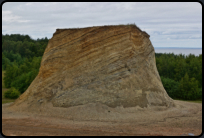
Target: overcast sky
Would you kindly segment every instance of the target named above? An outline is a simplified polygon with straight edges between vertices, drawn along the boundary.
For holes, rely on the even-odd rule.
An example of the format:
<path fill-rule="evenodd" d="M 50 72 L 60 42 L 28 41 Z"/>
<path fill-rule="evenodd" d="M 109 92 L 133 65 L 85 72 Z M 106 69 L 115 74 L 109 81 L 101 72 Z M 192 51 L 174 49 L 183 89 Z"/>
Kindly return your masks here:
<path fill-rule="evenodd" d="M 202 48 L 202 5 L 197 2 L 172 2 L 168 3 L 144 2 L 124 2 L 98 3 L 84 2 L 86 3 L 72 2 L 63 3 L 51 2 L 40 3 L 34 2 L 5 2 L 2 7 L 2 34 L 27 34 L 34 39 L 41 38 L 51 38 L 57 28 L 79 28 L 95 26 L 112 25 L 135 23 L 141 30 L 145 31 L 150 35 L 150 39 L 154 47 L 187 47 Z"/>

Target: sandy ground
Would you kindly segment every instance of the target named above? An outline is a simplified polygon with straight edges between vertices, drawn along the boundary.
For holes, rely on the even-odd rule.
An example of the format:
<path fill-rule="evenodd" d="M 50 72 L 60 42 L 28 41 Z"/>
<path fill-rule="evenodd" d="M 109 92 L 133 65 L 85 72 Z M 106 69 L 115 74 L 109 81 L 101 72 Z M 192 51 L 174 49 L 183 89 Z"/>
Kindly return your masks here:
<path fill-rule="evenodd" d="M 143 109 L 138 107 L 130 108 L 109 108 L 104 105 L 96 104 L 92 104 L 74 107 L 67 109 L 61 109 L 57 108 L 51 109 L 47 109 L 47 113 L 43 112 L 44 113 L 18 112 L 14 111 L 7 108 L 9 104 L 2 104 L 2 133 L 6 136 L 79 136 L 92 135 L 99 136 L 103 135 L 114 136 L 133 135 L 138 136 L 173 136 L 188 135 L 188 133 L 192 133 L 197 136 L 202 133 L 202 104 L 198 103 L 193 103 L 175 100 L 176 106 L 169 109 L 166 109 L 158 107 L 152 108 L 145 108 Z M 68 117 L 63 117 L 67 112 L 69 113 Z M 48 115 L 52 109 L 53 114 Z M 61 114 L 58 117 L 57 114 Z"/>

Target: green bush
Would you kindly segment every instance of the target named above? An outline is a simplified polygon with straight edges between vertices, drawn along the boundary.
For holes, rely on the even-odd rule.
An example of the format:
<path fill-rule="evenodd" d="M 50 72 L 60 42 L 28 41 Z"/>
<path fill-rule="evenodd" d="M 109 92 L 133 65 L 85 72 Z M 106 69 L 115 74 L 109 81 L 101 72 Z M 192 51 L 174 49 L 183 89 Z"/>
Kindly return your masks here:
<path fill-rule="evenodd" d="M 197 96 L 197 99 L 202 100 L 202 88 L 201 89 L 200 87 L 199 92 Z"/>
<path fill-rule="evenodd" d="M 6 98 L 15 99 L 19 97 L 20 96 L 20 92 L 16 89 L 12 87 L 12 88 L 8 90 L 4 93 L 4 97 Z"/>
<path fill-rule="evenodd" d="M 30 85 L 37 75 L 38 74 L 38 70 L 37 69 L 33 69 L 33 70 L 27 73 L 24 73 L 15 78 L 16 79 L 12 81 L 11 86 L 12 87 L 16 88 L 17 89 L 18 89 L 21 94 L 25 92 Z"/>
<path fill-rule="evenodd" d="M 178 90 L 179 82 L 176 81 L 169 78 L 164 78 L 166 77 L 161 76 L 161 80 L 166 91 L 171 98 L 178 98 L 179 97 L 178 94 Z"/>

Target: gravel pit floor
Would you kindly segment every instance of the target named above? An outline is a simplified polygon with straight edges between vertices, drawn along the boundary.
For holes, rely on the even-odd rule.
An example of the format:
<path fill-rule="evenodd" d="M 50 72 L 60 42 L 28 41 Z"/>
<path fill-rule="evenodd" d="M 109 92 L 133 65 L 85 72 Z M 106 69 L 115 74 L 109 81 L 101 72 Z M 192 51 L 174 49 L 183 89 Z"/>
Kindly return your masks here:
<path fill-rule="evenodd" d="M 87 106 L 74 107 L 69 109 L 69 112 L 75 112 L 76 117 L 68 118 L 59 117 L 51 115 L 40 113 L 16 112 L 7 108 L 10 103 L 6 104 L 2 104 L 2 133 L 6 136 L 105 136 L 132 136 L 130 135 L 139 136 L 175 136 L 188 135 L 189 132 L 197 136 L 201 135 L 202 131 L 202 103 L 193 103 L 175 100 L 177 106 L 167 110 L 162 110 L 159 108 L 150 109 L 132 108 L 117 108 L 113 109 L 106 107 L 100 108 L 101 105 L 97 105 L 97 111 L 96 108 L 96 104 L 87 105 Z M 80 112 L 81 116 L 77 111 L 82 110 L 88 109 L 89 112 L 88 117 L 91 113 L 91 109 L 95 110 L 94 115 L 100 114 L 99 119 L 92 117 L 84 119 L 80 118 L 87 113 L 85 112 Z"/>

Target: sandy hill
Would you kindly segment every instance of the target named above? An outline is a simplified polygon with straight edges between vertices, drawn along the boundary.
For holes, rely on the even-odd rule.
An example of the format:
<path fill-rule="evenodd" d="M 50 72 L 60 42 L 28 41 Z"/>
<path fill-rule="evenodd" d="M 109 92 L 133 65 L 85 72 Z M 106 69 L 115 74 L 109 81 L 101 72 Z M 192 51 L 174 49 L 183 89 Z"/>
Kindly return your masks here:
<path fill-rule="evenodd" d="M 141 108 L 154 106 L 167 107 L 175 106 L 173 100 L 169 97 L 162 84 L 156 67 L 155 58 L 155 52 L 148 35 L 146 32 L 142 31 L 135 25 L 119 25 L 117 26 L 102 26 L 74 29 L 57 29 L 52 38 L 50 39 L 43 56 L 39 73 L 29 87 L 15 102 L 11 107 L 15 107 L 16 110 L 30 110 L 34 111 L 44 106 L 49 105 L 53 107 L 64 107 L 66 108 L 80 105 L 93 104 L 101 104 L 105 106 L 113 108 L 118 107 L 135 107 L 137 106 Z"/>

